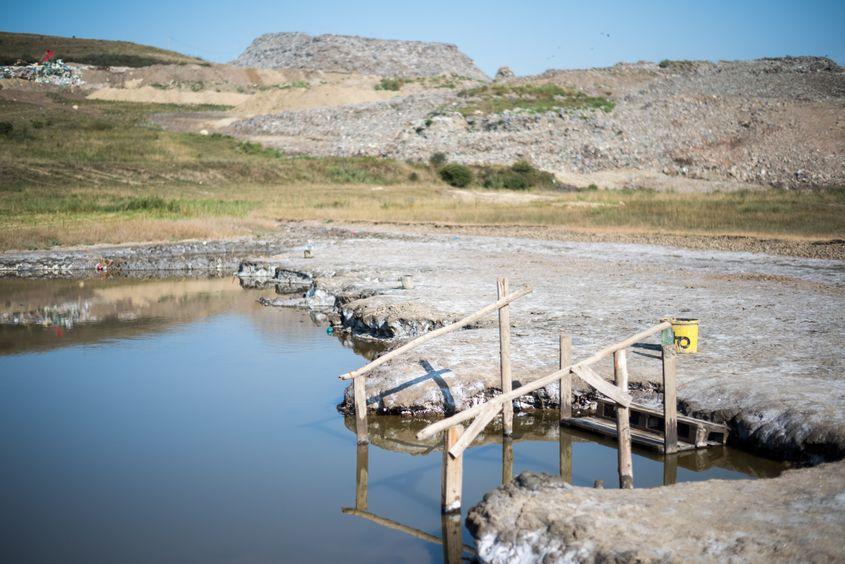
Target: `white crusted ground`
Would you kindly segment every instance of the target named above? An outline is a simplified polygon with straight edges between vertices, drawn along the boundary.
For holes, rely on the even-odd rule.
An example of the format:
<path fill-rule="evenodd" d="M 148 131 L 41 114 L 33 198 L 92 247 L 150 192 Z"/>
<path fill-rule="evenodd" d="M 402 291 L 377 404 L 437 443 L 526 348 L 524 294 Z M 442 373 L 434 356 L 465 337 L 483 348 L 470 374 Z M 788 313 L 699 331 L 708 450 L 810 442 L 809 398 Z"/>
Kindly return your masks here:
<path fill-rule="evenodd" d="M 557 367 L 558 333 L 564 331 L 573 335 L 575 360 L 613 341 L 643 329 L 667 315 L 701 318 L 700 354 L 680 358 L 678 398 L 686 411 L 735 423 L 746 444 L 792 458 L 817 452 L 845 453 L 845 417 L 840 407 L 845 399 L 844 361 L 841 349 L 845 325 L 845 266 L 842 262 L 734 252 L 684 250 L 659 246 L 548 241 L 500 237 L 402 234 L 377 228 L 314 230 L 308 243 L 314 258 L 304 259 L 300 247 L 269 261 L 285 268 L 316 274 L 319 283 L 330 289 L 335 275 L 347 285 L 354 279 L 356 289 L 371 287 L 383 293 L 391 304 L 410 302 L 415 320 L 430 310 L 433 316 L 457 318 L 496 300 L 496 276 L 509 276 L 512 289 L 530 283 L 535 291 L 511 307 L 513 379 L 525 382 Z M 460 410 L 498 387 L 498 344 L 496 316 L 492 315 L 473 328 L 438 339 L 374 371 L 366 380 L 371 409 L 384 408 L 395 412 Z M 659 380 L 659 362 L 633 353 L 628 359 L 633 381 Z M 399 276 L 413 274 L 414 289 L 402 290 Z M 557 404 L 557 388 L 547 390 L 552 404 Z"/>

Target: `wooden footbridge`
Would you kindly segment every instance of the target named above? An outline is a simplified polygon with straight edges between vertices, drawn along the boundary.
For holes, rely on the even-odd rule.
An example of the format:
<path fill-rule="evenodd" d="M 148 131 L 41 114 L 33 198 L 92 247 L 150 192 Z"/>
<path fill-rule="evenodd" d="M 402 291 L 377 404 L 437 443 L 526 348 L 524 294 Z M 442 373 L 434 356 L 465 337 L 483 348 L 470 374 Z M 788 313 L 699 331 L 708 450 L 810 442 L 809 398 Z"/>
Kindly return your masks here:
<path fill-rule="evenodd" d="M 452 324 L 427 333 L 385 354 L 361 368 L 340 376 L 342 380 L 352 379 L 358 444 L 367 444 L 366 374 L 373 369 L 438 337 L 463 328 L 494 311 L 498 312 L 499 327 L 501 394 L 426 427 L 416 435 L 422 440 L 443 432 L 443 458 L 441 488 L 441 509 L 444 514 L 459 513 L 461 505 L 463 453 L 483 429 L 501 413 L 505 438 L 513 433 L 513 401 L 557 381 L 560 385 L 560 423 L 616 439 L 618 451 L 618 471 L 620 488 L 633 488 L 632 443 L 669 455 L 676 452 L 726 444 L 729 429 L 724 425 L 678 414 L 676 393 L 677 353 L 671 322 L 666 320 L 609 346 L 578 362 L 573 362 L 571 336 L 561 333 L 559 341 L 559 369 L 513 390 L 510 357 L 510 303 L 533 292 L 528 286 L 509 294 L 507 278 L 497 280 L 498 300 Z M 662 371 L 663 405 L 662 410 L 635 403 L 629 393 L 626 350 L 634 345 L 657 349 Z M 597 413 L 584 417 L 572 417 L 572 380 L 573 376 L 581 379 L 599 394 Z M 593 368 L 600 360 L 613 356 L 613 382 L 604 379 Z M 661 345 L 642 345 L 643 340 L 661 334 Z M 561 445 L 561 473 L 563 478 L 571 480 L 571 459 L 568 477 L 564 470 L 564 449 Z"/>

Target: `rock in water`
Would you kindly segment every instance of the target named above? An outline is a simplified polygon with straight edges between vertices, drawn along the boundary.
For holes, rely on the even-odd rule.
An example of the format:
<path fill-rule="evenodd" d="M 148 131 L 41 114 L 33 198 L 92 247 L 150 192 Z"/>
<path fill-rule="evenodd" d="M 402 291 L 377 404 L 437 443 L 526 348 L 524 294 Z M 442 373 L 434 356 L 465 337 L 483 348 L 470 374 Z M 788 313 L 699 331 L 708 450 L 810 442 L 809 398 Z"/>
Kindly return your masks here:
<path fill-rule="evenodd" d="M 256 39 L 232 64 L 245 67 L 270 68 L 291 68 L 343 72 L 353 72 L 391 77 L 409 78 L 450 74 L 481 80 L 489 80 L 469 57 L 459 51 L 455 45 L 442 43 L 377 39 L 354 36 L 330 35 L 311 36 L 300 32 L 267 33 Z"/>

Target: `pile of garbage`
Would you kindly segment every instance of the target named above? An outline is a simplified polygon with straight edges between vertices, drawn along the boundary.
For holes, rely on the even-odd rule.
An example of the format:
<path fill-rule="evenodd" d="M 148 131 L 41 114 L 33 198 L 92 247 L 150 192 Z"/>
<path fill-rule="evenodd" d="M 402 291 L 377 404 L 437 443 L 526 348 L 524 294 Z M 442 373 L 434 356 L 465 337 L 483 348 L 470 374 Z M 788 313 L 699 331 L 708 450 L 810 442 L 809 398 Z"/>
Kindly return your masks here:
<path fill-rule="evenodd" d="M 60 86 L 77 86 L 85 84 L 79 74 L 79 68 L 66 64 L 60 58 L 55 60 L 18 66 L 0 66 L 0 76 L 4 79 L 21 79 L 35 82 Z"/>

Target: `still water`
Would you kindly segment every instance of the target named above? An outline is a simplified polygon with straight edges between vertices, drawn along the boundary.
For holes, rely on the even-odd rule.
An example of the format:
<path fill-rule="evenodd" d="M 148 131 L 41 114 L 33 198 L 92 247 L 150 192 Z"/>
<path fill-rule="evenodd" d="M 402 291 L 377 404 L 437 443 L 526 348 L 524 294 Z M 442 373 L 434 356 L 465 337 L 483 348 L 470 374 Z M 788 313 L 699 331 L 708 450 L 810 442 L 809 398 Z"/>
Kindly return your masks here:
<path fill-rule="evenodd" d="M 261 291 L 245 290 L 225 279 L 0 281 L 0 559 L 4 562 L 374 562 L 440 562 L 443 558 L 440 510 L 440 454 L 436 440 L 422 445 L 413 435 L 425 424 L 392 417 L 371 417 L 369 447 L 357 448 L 352 423 L 335 410 L 345 386 L 335 377 L 366 362 L 300 311 L 263 307 L 255 302 Z M 517 417 L 514 442 L 503 444 L 497 433 L 490 433 L 464 455 L 464 513 L 507 475 L 529 470 L 558 474 L 563 445 L 574 484 L 589 486 L 602 479 L 609 488 L 617 486 L 615 449 L 584 434 L 559 434 L 555 415 Z M 634 472 L 637 487 L 711 478 L 738 479 L 777 475 L 782 466 L 723 447 L 665 460 L 635 449 Z M 463 529 L 463 542 L 472 546 L 471 536 Z"/>

